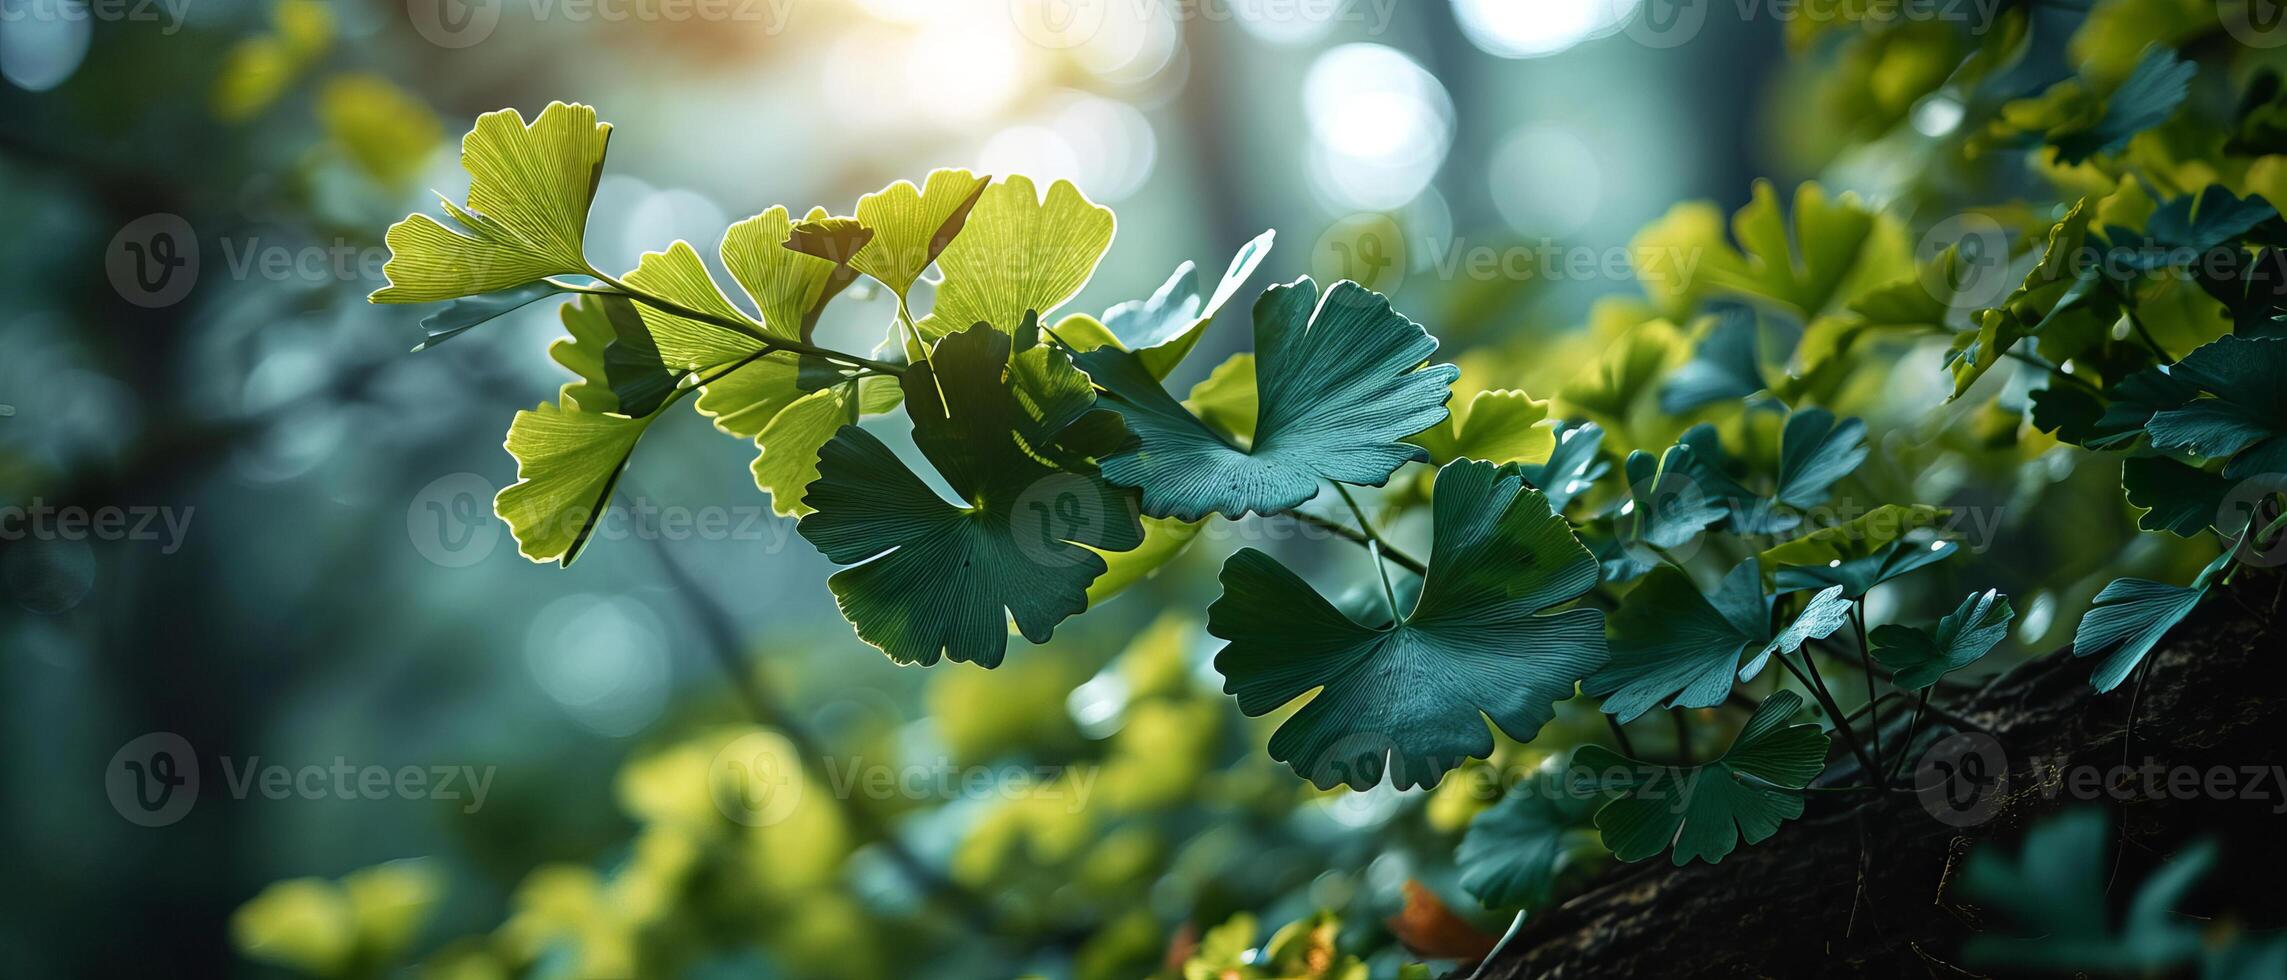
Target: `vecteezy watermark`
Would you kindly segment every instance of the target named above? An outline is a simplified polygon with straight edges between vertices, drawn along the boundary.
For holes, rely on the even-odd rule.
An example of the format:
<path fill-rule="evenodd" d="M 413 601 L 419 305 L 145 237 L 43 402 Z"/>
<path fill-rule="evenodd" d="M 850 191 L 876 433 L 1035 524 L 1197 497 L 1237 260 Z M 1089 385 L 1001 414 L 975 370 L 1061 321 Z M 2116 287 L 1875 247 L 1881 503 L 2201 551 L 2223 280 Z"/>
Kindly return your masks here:
<path fill-rule="evenodd" d="M 119 230 L 110 241 L 105 252 L 105 271 L 116 293 L 132 304 L 148 308 L 168 307 L 184 298 L 195 285 L 199 275 L 199 243 L 189 222 L 172 213 L 153 213 L 133 220 Z"/>
<path fill-rule="evenodd" d="M 798 0 L 406 0 L 407 15 L 416 32 L 431 43 L 447 49 L 467 48 L 485 41 L 497 30 L 504 10 L 521 5 L 531 21 L 627 23 L 696 23 L 752 25 L 764 33 L 775 34 L 787 29 Z"/>
<path fill-rule="evenodd" d="M 1838 26 L 1860 23 L 1876 27 L 1931 23 L 1966 25 L 1972 35 L 1991 29 L 2004 0 L 1731 0 L 1730 5 L 1739 21 L 1773 20 Z M 1638 8 L 1622 32 L 1637 43 L 1656 48 L 1671 48 L 1692 40 L 1705 28 L 1710 12 L 1723 0 L 1603 0 L 1610 5 Z"/>
<path fill-rule="evenodd" d="M 619 498 L 597 513 L 575 507 L 536 523 L 533 530 L 544 536 L 555 532 L 592 541 L 652 540 L 747 541 L 761 543 L 770 555 L 791 546 L 795 523 L 777 518 L 768 504 L 758 501 L 752 504 L 687 506 L 638 496 Z M 424 486 L 409 502 L 406 513 L 407 538 L 419 555 L 442 568 L 464 568 L 485 560 L 500 542 L 505 525 L 493 512 L 496 485 L 479 474 L 463 472 L 444 475 Z"/>
<path fill-rule="evenodd" d="M 1377 36 L 1386 33 L 1394 21 L 1397 0 L 1008 0 L 1011 17 L 1020 34 L 1041 47 L 1056 49 L 1077 47 L 1094 39 L 1111 22 L 1120 28 L 1156 22 L 1180 24 L 1195 21 L 1213 24 L 1250 24 L 1266 26 L 1296 24 L 1343 26 L 1347 34 Z"/>
<path fill-rule="evenodd" d="M 161 36 L 171 36 L 181 30 L 191 0 L 0 0 L 0 23 L 61 21 L 66 22 L 91 21 L 109 23 L 156 23 L 161 25 L 158 32 Z"/>
<path fill-rule="evenodd" d="M 1914 769 L 1914 790 L 1925 811 L 1942 823 L 1956 827 L 1972 826 L 1989 820 L 2000 805 L 2009 785 L 2009 766 L 2006 754 L 1998 740 L 1982 733 L 1964 732 L 1942 739 L 1925 752 Z"/>
<path fill-rule="evenodd" d="M 2216 8 L 2219 22 L 2228 35 L 2240 44 L 2251 48 L 2270 49 L 2287 43 L 2287 0 L 2217 0 Z"/>
<path fill-rule="evenodd" d="M 0 504 L 0 540 L 160 542 L 160 554 L 171 555 L 180 549 L 196 507 L 192 506 L 175 507 L 158 505 L 102 506 L 54 505 L 36 496 L 28 505 Z"/>
<path fill-rule="evenodd" d="M 236 759 L 226 756 L 219 758 L 226 795 L 235 800 L 435 800 L 458 802 L 461 813 L 472 814 L 481 809 L 494 777 L 496 767 L 457 765 L 356 765 L 339 756 L 329 763 L 294 765 L 266 763 L 258 756 Z M 201 763 L 187 738 L 172 732 L 151 732 L 127 741 L 107 762 L 103 777 L 107 796 L 119 816 L 141 827 L 163 827 L 183 820 L 201 796 Z"/>
<path fill-rule="evenodd" d="M 930 761 L 894 764 L 830 757 L 823 760 L 819 781 L 807 777 L 795 747 L 780 733 L 754 730 L 726 743 L 714 756 L 708 771 L 710 793 L 719 812 L 732 821 L 748 826 L 771 826 L 792 816 L 807 792 L 823 790 L 839 800 L 928 801 L 1037 799 L 1062 802 L 1070 813 L 1084 810 L 1098 774 L 1094 767 L 960 765 L 942 757 Z"/>

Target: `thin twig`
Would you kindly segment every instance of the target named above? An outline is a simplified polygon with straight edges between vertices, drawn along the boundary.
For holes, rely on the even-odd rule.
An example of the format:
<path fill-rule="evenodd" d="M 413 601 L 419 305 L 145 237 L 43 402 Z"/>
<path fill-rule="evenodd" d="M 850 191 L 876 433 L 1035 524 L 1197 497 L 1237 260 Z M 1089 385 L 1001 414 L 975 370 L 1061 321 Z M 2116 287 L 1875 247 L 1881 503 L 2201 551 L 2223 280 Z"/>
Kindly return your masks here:
<path fill-rule="evenodd" d="M 1362 547 L 1374 541 L 1371 536 L 1330 519 L 1298 509 L 1290 512 L 1297 522 L 1325 530 Z M 1418 575 L 1426 575 L 1427 568 L 1423 562 L 1385 544 L 1381 550 L 1381 557 Z"/>

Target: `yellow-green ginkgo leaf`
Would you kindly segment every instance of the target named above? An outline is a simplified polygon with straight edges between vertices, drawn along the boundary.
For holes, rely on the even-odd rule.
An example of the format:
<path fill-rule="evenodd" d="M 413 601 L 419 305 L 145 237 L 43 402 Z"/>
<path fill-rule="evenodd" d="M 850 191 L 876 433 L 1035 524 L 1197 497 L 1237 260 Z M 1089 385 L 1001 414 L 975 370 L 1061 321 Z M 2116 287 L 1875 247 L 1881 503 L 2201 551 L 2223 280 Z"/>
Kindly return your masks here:
<path fill-rule="evenodd" d="M 517 412 L 504 445 L 518 462 L 518 482 L 497 493 L 493 509 L 508 525 L 522 555 L 535 562 L 554 561 L 568 567 L 591 536 L 599 514 L 604 510 L 638 440 L 656 415 L 641 418 L 579 411 L 545 403 L 532 410 Z"/>
<path fill-rule="evenodd" d="M 1895 219 L 1861 204 L 1854 194 L 1831 199 L 1815 181 L 1798 186 L 1790 214 L 1782 216 L 1775 188 L 1769 181 L 1757 181 L 1751 202 L 1734 215 L 1731 228 L 1739 246 L 1740 261 L 1709 264 L 1704 271 L 1711 286 L 1751 297 L 1781 302 L 1803 317 L 1814 317 L 1870 288 L 1913 276 L 1915 271 L 1903 229 Z"/>
<path fill-rule="evenodd" d="M 854 254 L 850 264 L 858 271 L 872 277 L 903 299 L 919 276 L 955 240 L 989 186 L 990 178 L 959 169 L 940 169 L 932 172 L 920 187 L 901 179 L 880 191 L 861 197 L 856 207 L 856 222 L 872 232 L 871 240 Z"/>
<path fill-rule="evenodd" d="M 1480 391 L 1464 404 L 1457 404 L 1445 422 L 1407 440 L 1430 451 L 1433 463 L 1440 466 L 1460 457 L 1500 463 L 1524 463 L 1537 465 L 1546 461 L 1555 446 L 1553 424 L 1548 422 L 1549 403 L 1515 390 Z"/>
<path fill-rule="evenodd" d="M 1115 222 L 1111 210 L 1091 202 L 1070 181 L 1055 181 L 1042 200 L 1030 179 L 1013 175 L 987 188 L 969 215 L 964 229 L 937 258 L 943 278 L 930 313 L 918 326 L 924 336 L 934 338 L 957 332 L 982 321 L 1007 334 L 1015 331 L 1029 310 L 1043 317 L 1073 297 L 1086 284 L 1113 239 Z"/>
<path fill-rule="evenodd" d="M 1254 435 L 1259 403 L 1255 372 L 1255 355 L 1251 352 L 1233 354 L 1190 390 L 1184 404 L 1191 412 L 1217 430 L 1238 439 L 1251 442 Z"/>
<path fill-rule="evenodd" d="M 802 517 L 814 511 L 803 501 L 808 487 L 817 479 L 819 451 L 843 425 L 854 423 L 860 415 L 885 413 L 897 405 L 901 396 L 895 378 L 871 377 L 859 381 L 811 392 L 786 405 L 768 420 L 755 439 L 759 453 L 750 467 L 759 488 L 771 494 L 774 511 L 782 516 Z M 851 383 L 860 386 L 860 403 L 853 412 L 849 391 Z"/>
<path fill-rule="evenodd" d="M 1110 551 L 1092 548 L 1105 562 L 1108 570 L 1089 585 L 1087 596 L 1089 608 L 1093 608 L 1153 574 L 1186 551 L 1205 525 L 1205 521 L 1186 521 L 1176 518 L 1142 517 L 1143 539 L 1139 546 L 1129 551 Z"/>
<path fill-rule="evenodd" d="M 484 114 L 464 140 L 462 161 L 471 178 L 466 207 L 442 202 L 460 230 L 418 213 L 390 227 L 384 237 L 392 253 L 383 270 L 390 284 L 370 295 L 374 303 L 410 303 L 446 300 L 517 286 L 555 275 L 582 275 L 590 271 L 582 249 L 586 219 L 601 172 L 611 126 L 598 122 L 593 107 L 551 103 L 529 126 L 514 109 Z"/>
<path fill-rule="evenodd" d="M 651 303 L 636 304 L 666 366 L 677 371 L 700 372 L 735 364 L 767 349 L 758 336 L 762 329 L 724 295 L 704 266 L 703 260 L 691 245 L 678 239 L 664 252 L 645 252 L 636 269 L 624 275 L 623 282 L 636 291 L 667 301 L 678 308 L 673 312 Z M 780 354 L 778 359 L 791 361 L 791 355 Z"/>
<path fill-rule="evenodd" d="M 796 225 L 786 207 L 776 206 L 729 227 L 719 248 L 723 265 L 756 305 L 768 333 L 782 338 L 808 340 L 823 305 L 851 281 L 847 266 L 787 246 Z M 805 218 L 803 224 L 823 223 L 830 216 L 821 208 L 815 208 Z"/>

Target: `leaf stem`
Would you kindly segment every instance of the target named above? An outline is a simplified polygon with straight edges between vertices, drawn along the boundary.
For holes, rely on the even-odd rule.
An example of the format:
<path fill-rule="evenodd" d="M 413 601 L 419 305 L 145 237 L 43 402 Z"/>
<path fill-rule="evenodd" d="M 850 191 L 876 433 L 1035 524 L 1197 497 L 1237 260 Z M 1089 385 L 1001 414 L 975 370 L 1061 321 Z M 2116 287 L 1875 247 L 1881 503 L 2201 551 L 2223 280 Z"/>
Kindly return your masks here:
<path fill-rule="evenodd" d="M 807 342 L 770 335 L 750 321 L 733 319 L 694 309 L 669 299 L 634 288 L 604 272 L 590 267 L 589 275 L 626 297 L 672 315 L 704 323 L 737 333 L 763 345 L 766 350 L 791 352 L 836 361 L 886 374 L 902 375 L 903 366 L 817 346 Z M 609 291 L 581 288 L 572 291 L 601 295 L 615 295 Z"/>
<path fill-rule="evenodd" d="M 2013 350 L 2004 351 L 2003 356 L 2046 370 L 2053 376 L 2083 388 L 2094 393 L 2103 394 L 2103 389 L 2095 383 L 2066 371 L 2061 367 L 2044 359 Z"/>
<path fill-rule="evenodd" d="M 1630 740 L 1622 725 L 1614 715 L 1605 712 L 1604 716 L 1617 743 L 1621 753 L 1628 758 L 1640 760 L 1634 749 Z"/>
<path fill-rule="evenodd" d="M 1300 523 L 1319 528 L 1358 545 L 1381 544 L 1381 557 L 1417 575 L 1426 575 L 1426 565 L 1418 559 L 1390 546 L 1368 533 L 1353 529 L 1334 520 L 1298 509 L 1288 512 Z"/>
<path fill-rule="evenodd" d="M 1878 702 L 1867 630 L 1865 623 L 1865 601 L 1863 595 L 1852 602 L 1851 619 L 1855 630 L 1869 710 Z M 1883 764 L 1884 760 L 1879 721 L 1879 717 L 1869 731 L 1870 751 L 1876 766 L 1870 776 L 1878 776 L 1888 770 Z"/>
<path fill-rule="evenodd" d="M 1813 658 L 1805 652 L 1803 668 L 1797 668 L 1783 653 L 1776 655 L 1779 662 L 1797 677 L 1813 694 L 1841 734 L 1846 744 L 1865 770 L 1869 781 L 1878 779 L 1880 770 L 1873 766 L 1873 761 L 1851 726 L 1844 721 L 1845 715 L 1840 710 L 1819 675 Z"/>

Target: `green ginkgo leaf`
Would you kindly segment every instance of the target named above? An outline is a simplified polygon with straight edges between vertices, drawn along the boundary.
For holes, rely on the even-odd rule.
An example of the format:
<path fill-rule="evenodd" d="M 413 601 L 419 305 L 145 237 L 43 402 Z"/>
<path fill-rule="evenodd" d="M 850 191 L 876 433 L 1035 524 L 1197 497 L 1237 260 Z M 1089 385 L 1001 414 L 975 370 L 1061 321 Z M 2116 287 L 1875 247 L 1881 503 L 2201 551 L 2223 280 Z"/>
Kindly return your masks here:
<path fill-rule="evenodd" d="M 1924 690 L 1936 684 L 1943 675 L 1966 666 L 1987 654 L 2005 638 L 2014 613 L 2008 597 L 1993 590 L 1969 595 L 1953 612 L 1941 618 L 1933 631 L 1889 623 L 1872 631 L 1873 657 L 1895 672 L 1893 683 L 1905 690 Z"/>
<path fill-rule="evenodd" d="M 1736 680 L 1752 678 L 1775 653 L 1792 652 L 1809 638 L 1823 638 L 1840 627 L 1848 607 L 1837 588 L 1821 593 L 1787 629 L 1774 633 L 1770 620 L 1774 598 L 1765 594 L 1759 564 L 1751 558 L 1730 571 L 1714 593 L 1703 595 L 1685 572 L 1667 564 L 1655 568 L 1629 594 L 1612 620 L 1612 662 L 1583 683 L 1585 693 L 1603 698 L 1601 709 L 1625 723 L 1656 707 L 1711 707 L 1725 701 Z M 1750 653 L 1755 655 L 1744 669 L 1740 661 Z"/>
<path fill-rule="evenodd" d="M 2156 448 L 2181 450 L 2207 458 L 2230 458 L 2222 474 L 2233 481 L 2268 474 L 2287 474 L 2287 387 L 2279 382 L 2287 376 L 2287 338 L 2224 337 L 2193 351 L 2168 370 L 2170 377 L 2211 395 L 2155 412 L 2144 426 Z"/>
<path fill-rule="evenodd" d="M 1249 443 L 1253 442 L 1256 422 L 1260 412 L 1259 397 L 1255 382 L 1255 354 L 1242 352 L 1231 356 L 1212 370 L 1208 376 L 1193 386 L 1184 402 L 1184 407 L 1213 429 L 1229 438 Z"/>
<path fill-rule="evenodd" d="M 1978 330 L 1958 335 L 1948 355 L 1947 365 L 1954 383 L 1950 398 L 1959 398 L 2024 338 L 2032 334 L 2034 324 L 2053 312 L 2081 280 L 2079 273 L 2087 267 L 2081 254 L 2096 208 L 2084 197 L 2046 233 L 2042 256 L 2020 284 L 1998 308 L 1979 311 L 1975 318 Z"/>
<path fill-rule="evenodd" d="M 1734 306 L 1718 315 L 1698 341 L 1692 358 L 1668 377 L 1659 392 L 1660 411 L 1680 416 L 1710 404 L 1747 398 L 1765 388 L 1758 350 L 1758 327 L 1753 309 Z"/>
<path fill-rule="evenodd" d="M 2095 155 L 2119 152 L 2135 136 L 2166 121 L 2188 97 L 2190 80 L 2198 73 L 2198 63 L 2180 59 L 2174 51 L 2163 45 L 2155 45 L 2121 84 L 2104 101 L 2102 115 L 2090 125 L 2049 134 L 2048 142 L 2056 148 L 2057 162 L 2068 165 L 2080 163 Z"/>
<path fill-rule="evenodd" d="M 1032 643 L 1046 642 L 1059 622 L 1086 609 L 1088 588 L 1107 568 L 1092 548 L 1124 552 L 1144 539 L 1129 495 L 1086 470 L 1060 469 L 1045 462 L 1055 439 L 1092 408 L 1091 388 L 1062 352 L 1043 345 L 1012 353 L 1012 336 L 982 325 L 938 341 L 929 358 L 909 366 L 901 379 L 916 443 L 961 501 L 949 502 L 909 470 L 876 436 L 847 425 L 824 446 L 804 503 L 815 511 L 797 523 L 798 532 L 843 569 L 828 581 L 839 606 L 860 637 L 901 663 L 930 665 L 944 658 L 996 667 L 1005 655 L 1009 618 Z M 1021 398 L 1008 377 L 1026 372 L 1049 380 Z"/>
<path fill-rule="evenodd" d="M 866 244 L 855 252 L 848 264 L 878 281 L 903 300 L 924 270 L 944 252 L 960 233 L 990 184 L 990 179 L 961 169 L 939 169 L 929 174 L 920 188 L 903 179 L 857 201 L 855 220 L 872 233 Z"/>
<path fill-rule="evenodd" d="M 636 444 L 656 415 L 634 418 L 623 415 L 587 412 L 544 403 L 532 410 L 517 412 L 504 444 L 518 463 L 518 482 L 498 492 L 493 509 L 508 525 L 522 555 L 535 562 L 557 562 L 567 567 L 579 556 L 609 500 Z"/>
<path fill-rule="evenodd" d="M 2122 485 L 2129 503 L 2143 511 L 2138 518 L 2138 528 L 2149 531 L 2166 531 L 2181 537 L 2194 537 L 2223 522 L 2224 533 L 2235 534 L 2245 528 L 2246 514 L 2226 514 L 2226 502 L 2240 482 L 2161 456 L 2138 456 L 2122 461 Z"/>
<path fill-rule="evenodd" d="M 1153 574 L 1187 550 L 1203 528 L 1205 522 L 1190 522 L 1169 518 L 1142 518 L 1143 540 L 1137 547 L 1124 551 L 1099 551 L 1099 556 L 1106 562 L 1107 571 L 1088 587 L 1088 606 L 1092 609 Z"/>
<path fill-rule="evenodd" d="M 758 487 L 770 495 L 774 511 L 781 516 L 802 517 L 814 510 L 805 503 L 805 491 L 818 477 L 819 450 L 845 425 L 852 424 L 863 415 L 885 413 L 896 406 L 902 394 L 893 378 L 871 377 L 803 395 L 777 412 L 754 438 L 758 453 L 750 468 Z M 857 386 L 860 405 L 851 405 L 851 386 Z"/>
<path fill-rule="evenodd" d="M 1920 544 L 1908 537 L 1920 529 L 1938 527 L 1952 512 L 1928 505 L 1885 504 L 1845 523 L 1824 528 L 1767 549 L 1758 556 L 1766 568 L 1773 568 L 1777 591 L 1783 593 L 1842 584 L 1848 597 L 1860 598 L 1878 584 L 1951 556 L 1959 550 L 1954 542 L 1939 539 Z"/>
<path fill-rule="evenodd" d="M 642 317 L 629 299 L 590 295 L 562 307 L 562 319 L 570 336 L 551 345 L 551 356 L 575 375 L 560 389 L 559 403 L 517 413 L 504 444 L 518 463 L 519 482 L 498 492 L 493 506 L 518 541 L 520 553 L 532 561 L 572 564 L 588 540 L 636 445 L 673 391 L 673 377 L 653 353 L 647 363 L 641 352 L 654 350 Z"/>
<path fill-rule="evenodd" d="M 2178 913 L 2187 895 L 2214 866 L 2219 854 L 2212 840 L 2197 841 L 2135 888 L 2121 915 L 2107 870 L 2114 862 L 2106 809 L 2092 806 L 2048 817 L 2028 831 L 2021 852 L 2005 855 L 1989 844 L 1976 849 L 1962 866 L 1961 891 L 1966 898 L 2001 913 L 2008 923 L 1971 937 L 1964 947 L 1965 957 L 1980 968 L 2065 974 L 2166 975 L 2194 960 L 2203 951 L 2205 924 Z M 2262 976 L 2266 973 L 2210 973 L 2203 976 Z"/>
<path fill-rule="evenodd" d="M 1205 328 L 1259 266 L 1272 247 L 1275 231 L 1267 230 L 1238 249 L 1210 296 L 1202 297 L 1192 261 L 1182 262 L 1167 281 L 1147 299 L 1126 302 L 1108 309 L 1098 322 L 1106 337 L 1119 348 L 1135 353 L 1154 377 L 1163 380 L 1196 345 Z M 1079 349 L 1092 349 L 1093 345 L 1074 345 Z M 1075 338 L 1061 334 L 1070 343 Z"/>
<path fill-rule="evenodd" d="M 1534 909 L 1548 903 L 1557 882 L 1584 845 L 1594 846 L 1591 816 L 1604 800 L 1599 793 L 1575 791 L 1561 764 L 1552 770 L 1541 770 L 1509 789 L 1498 803 L 1475 817 L 1455 853 L 1462 888 L 1487 908 Z"/>
<path fill-rule="evenodd" d="M 1640 861 L 1672 849 L 1671 861 L 1679 868 L 1698 858 L 1717 864 L 1743 841 L 1751 845 L 1770 838 L 1784 821 L 1800 816 L 1804 805 L 1800 792 L 1824 769 L 1829 737 L 1816 724 L 1788 725 L 1803 703 L 1793 691 L 1782 691 L 1763 701 L 1722 756 L 1706 765 L 1683 768 L 1639 762 L 1593 744 L 1576 752 L 1571 771 L 1576 787 L 1621 792 L 1596 813 L 1595 822 L 1608 846 L 1621 861 Z"/>
<path fill-rule="evenodd" d="M 471 177 L 466 207 L 442 201 L 458 230 L 420 213 L 390 226 L 384 238 L 392 254 L 382 270 L 389 284 L 369 296 L 376 303 L 414 303 L 454 299 L 519 286 L 557 275 L 586 275 L 589 271 L 583 247 L 586 218 L 600 177 L 611 126 L 598 122 L 593 107 L 552 102 L 528 126 L 513 108 L 481 115 L 463 143 L 462 164 Z"/>
<path fill-rule="evenodd" d="M 1713 287 L 1754 299 L 1776 301 L 1807 321 L 1869 289 L 1914 276 L 1911 251 L 1898 222 L 1847 193 L 1831 200 L 1819 183 L 1806 182 L 1797 187 L 1790 213 L 1783 215 L 1775 187 L 1769 181 L 1757 181 L 1750 202 L 1734 215 L 1731 224 L 1738 252 L 1714 255 L 1700 269 Z"/>
<path fill-rule="evenodd" d="M 2184 587 L 2138 578 L 2119 578 L 2102 588 L 2076 628 L 2072 646 L 2074 657 L 2099 657 L 2092 678 L 2093 688 L 2102 693 L 2117 687 L 2177 624 L 2187 617 L 2207 594 L 2205 576 L 2192 587 Z"/>
<path fill-rule="evenodd" d="M 1076 359 L 1105 394 L 1104 405 L 1123 416 L 1133 439 L 1102 460 L 1104 476 L 1117 484 L 1142 488 L 1144 513 L 1196 521 L 1213 512 L 1233 517 L 1288 511 L 1317 494 L 1321 480 L 1379 487 L 1404 462 L 1428 460 L 1428 452 L 1402 440 L 1443 421 L 1456 366 L 1422 366 L 1438 345 L 1421 327 L 1393 310 L 1385 298 L 1349 281 L 1338 282 L 1321 299 L 1316 283 L 1305 277 L 1265 291 L 1254 307 L 1258 411 L 1251 443 L 1244 447 L 1207 425 L 1171 397 L 1134 354 L 1105 347 L 1079 354 Z"/>
<path fill-rule="evenodd" d="M 1555 446 L 1554 424 L 1548 422 L 1549 402 L 1531 398 L 1526 392 L 1511 390 L 1480 391 L 1465 402 L 1456 404 L 1445 421 L 1407 440 L 1428 450 L 1433 464 L 1441 465 L 1463 457 L 1497 463 L 1521 463 L 1537 465 L 1547 462 Z"/>
<path fill-rule="evenodd" d="M 1856 418 L 1837 421 L 1832 413 L 1820 408 L 1807 408 L 1790 414 L 1782 431 L 1777 472 L 1772 479 L 1773 492 L 1767 497 L 1743 486 L 1726 472 L 1728 458 L 1713 424 L 1696 424 L 1679 438 L 1679 444 L 1692 450 L 1682 471 L 1703 495 L 1721 500 L 1729 512 L 1730 530 L 1750 534 L 1774 534 L 1798 526 L 1801 517 L 1793 511 L 1814 507 L 1827 501 L 1832 485 L 1856 470 L 1870 452 L 1864 444 L 1865 424 Z"/>
<path fill-rule="evenodd" d="M 1622 512 L 1619 526 L 1627 539 L 1660 549 L 1677 548 L 1725 519 L 1729 512 L 1720 489 L 1710 489 L 1692 446 L 1678 445 L 1669 447 L 1658 459 L 1641 450 L 1630 453 L 1624 467 L 1629 483 L 1630 498 Z"/>
<path fill-rule="evenodd" d="M 1056 180 L 1042 200 L 1029 178 L 1012 175 L 986 188 L 967 216 L 965 225 L 936 258 L 943 277 L 929 314 L 917 325 L 924 338 L 935 338 L 985 322 L 1006 333 L 1015 331 L 1029 311 L 1044 318 L 1078 293 L 1091 276 L 1115 235 L 1112 211 L 1088 200 L 1068 181 Z"/>
<path fill-rule="evenodd" d="M 774 206 L 727 228 L 718 251 L 724 267 L 754 302 L 766 331 L 775 337 L 808 341 L 813 337 L 816 323 L 826 304 L 855 278 L 852 266 L 788 247 L 797 225 L 787 208 Z M 830 216 L 821 208 L 815 208 L 802 221 L 807 225 L 824 221 Z"/>
<path fill-rule="evenodd" d="M 1553 445 L 1544 463 L 1537 467 L 1526 467 L 1527 478 L 1547 495 L 1553 508 L 1560 513 L 1577 497 L 1591 488 L 1611 468 L 1600 454 L 1604 433 L 1599 425 L 1589 422 L 1573 425 L 1559 425 L 1552 433 Z"/>
<path fill-rule="evenodd" d="M 1389 777 L 1397 788 L 1432 785 L 1466 758 L 1486 756 L 1494 746 L 1485 719 L 1516 740 L 1529 740 L 1554 716 L 1554 703 L 1570 698 L 1578 681 L 1604 664 L 1606 657 L 1602 612 L 1584 607 L 1545 616 L 1543 611 L 1586 594 L 1596 583 L 1596 563 L 1542 494 L 1527 488 L 1516 468 L 1463 460 L 1440 470 L 1433 496 L 1434 541 L 1420 596 L 1409 613 L 1383 629 L 1360 625 L 1273 557 L 1245 548 L 1228 559 L 1221 575 L 1224 593 L 1209 609 L 1209 632 L 1230 642 L 1214 659 L 1244 713 L 1259 717 L 1315 690 L 1316 694 L 1272 734 L 1269 753 L 1323 789 L 1342 783 L 1364 790 Z"/>

